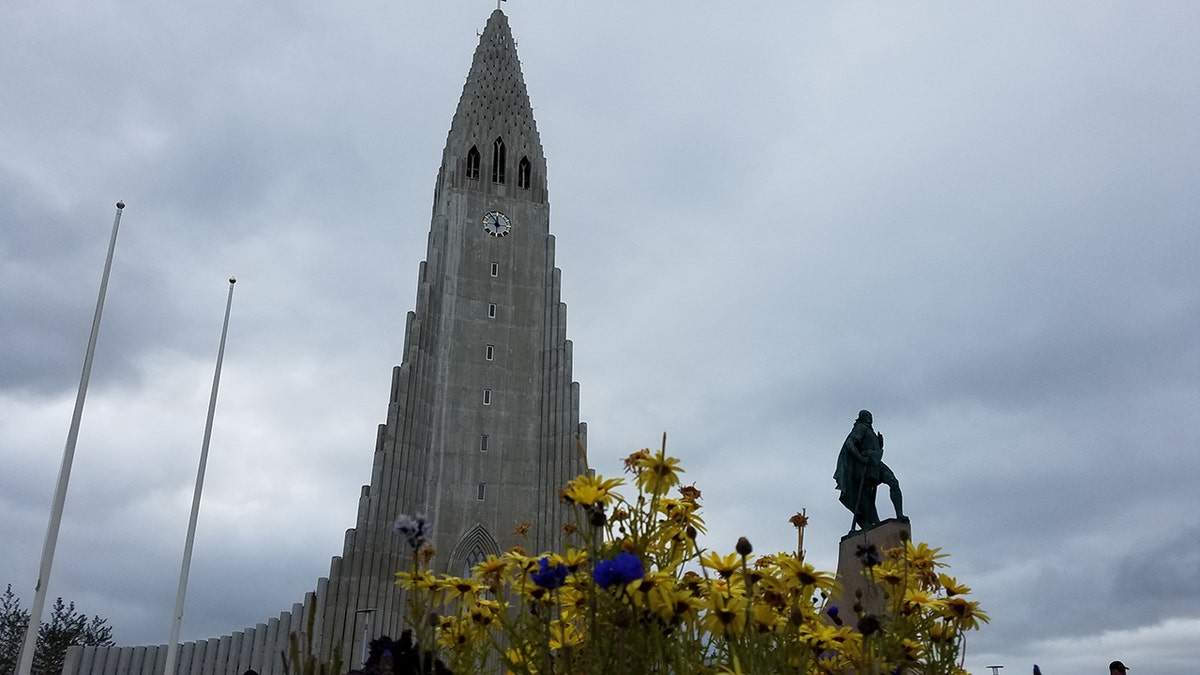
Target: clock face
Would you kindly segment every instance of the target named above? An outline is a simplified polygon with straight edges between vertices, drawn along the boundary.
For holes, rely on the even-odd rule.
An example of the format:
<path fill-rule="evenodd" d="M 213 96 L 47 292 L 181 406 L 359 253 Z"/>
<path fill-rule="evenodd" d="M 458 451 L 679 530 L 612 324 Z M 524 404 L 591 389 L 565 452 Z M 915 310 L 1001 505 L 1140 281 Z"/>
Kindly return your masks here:
<path fill-rule="evenodd" d="M 511 229 L 511 221 L 508 216 L 498 211 L 493 211 L 486 214 L 483 218 L 483 225 L 485 232 L 495 237 L 502 237 L 508 235 Z"/>

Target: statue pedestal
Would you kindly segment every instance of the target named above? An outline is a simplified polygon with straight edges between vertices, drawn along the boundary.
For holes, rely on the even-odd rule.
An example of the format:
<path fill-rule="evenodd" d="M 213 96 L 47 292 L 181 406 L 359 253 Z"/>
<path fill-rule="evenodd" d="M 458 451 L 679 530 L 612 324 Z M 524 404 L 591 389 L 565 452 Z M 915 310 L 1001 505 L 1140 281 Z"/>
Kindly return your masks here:
<path fill-rule="evenodd" d="M 882 521 L 870 529 L 855 531 L 843 537 L 840 544 L 837 576 L 842 589 L 840 595 L 834 597 L 830 603 L 839 607 L 839 615 L 848 626 L 856 626 L 857 620 L 853 607 L 857 602 L 862 604 L 864 614 L 879 614 L 885 609 L 885 597 L 881 589 L 863 574 L 864 567 L 858 553 L 861 547 L 874 546 L 881 559 L 888 549 L 903 546 L 906 540 L 911 540 L 911 522 L 892 519 Z M 857 595 L 860 591 L 862 595 L 861 600 Z"/>

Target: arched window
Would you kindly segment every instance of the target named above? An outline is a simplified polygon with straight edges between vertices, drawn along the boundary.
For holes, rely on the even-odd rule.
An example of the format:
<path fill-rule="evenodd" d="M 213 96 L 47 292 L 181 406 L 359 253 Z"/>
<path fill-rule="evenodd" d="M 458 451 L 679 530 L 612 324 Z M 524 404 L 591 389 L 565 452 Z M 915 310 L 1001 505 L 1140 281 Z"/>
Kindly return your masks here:
<path fill-rule="evenodd" d="M 470 576 L 470 569 L 479 563 L 484 561 L 488 555 L 500 556 L 501 552 L 495 540 L 482 525 L 477 525 L 469 531 L 465 533 L 452 549 L 449 558 L 448 569 L 462 569 L 464 578 Z"/>
<path fill-rule="evenodd" d="M 494 142 L 493 147 L 492 170 L 492 183 L 504 184 L 505 180 L 506 149 L 502 138 L 498 137 Z"/>
<path fill-rule="evenodd" d="M 518 177 L 518 187 L 524 189 L 529 189 L 531 182 L 531 164 L 527 157 L 522 157 L 519 164 Z"/>
<path fill-rule="evenodd" d="M 464 564 L 463 572 L 461 576 L 464 578 L 471 578 L 473 568 L 486 560 L 486 553 L 477 545 L 466 557 Z"/>
<path fill-rule="evenodd" d="M 472 145 L 467 155 L 466 173 L 466 177 L 470 179 L 479 179 L 480 158 L 480 154 L 476 146 Z"/>

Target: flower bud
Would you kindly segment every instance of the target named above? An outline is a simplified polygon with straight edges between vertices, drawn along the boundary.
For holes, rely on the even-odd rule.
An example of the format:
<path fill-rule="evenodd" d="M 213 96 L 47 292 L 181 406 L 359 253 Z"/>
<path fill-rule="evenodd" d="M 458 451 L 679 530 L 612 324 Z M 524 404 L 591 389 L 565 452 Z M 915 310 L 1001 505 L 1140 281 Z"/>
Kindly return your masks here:
<path fill-rule="evenodd" d="M 607 517 L 603 510 L 597 509 L 591 509 L 589 512 L 589 523 L 594 527 L 603 527 L 607 521 Z"/>
<path fill-rule="evenodd" d="M 874 615 L 869 614 L 862 617 L 858 623 L 858 631 L 864 636 L 869 636 L 880 631 L 881 627 L 879 619 Z"/>
<path fill-rule="evenodd" d="M 746 537 L 740 537 L 737 542 L 735 549 L 737 553 L 743 557 L 745 557 L 751 554 L 753 549 L 751 544 Z"/>

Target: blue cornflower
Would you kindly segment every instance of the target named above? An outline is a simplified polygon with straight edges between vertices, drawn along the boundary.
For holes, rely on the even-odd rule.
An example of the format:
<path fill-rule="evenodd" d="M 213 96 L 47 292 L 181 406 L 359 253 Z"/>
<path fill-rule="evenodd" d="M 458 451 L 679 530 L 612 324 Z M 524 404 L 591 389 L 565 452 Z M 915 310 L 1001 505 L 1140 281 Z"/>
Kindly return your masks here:
<path fill-rule="evenodd" d="M 561 563 L 557 563 L 551 566 L 548 557 L 543 557 L 538 561 L 539 567 L 539 571 L 530 573 L 530 577 L 535 584 L 540 587 L 546 589 L 554 589 L 560 587 L 565 583 L 568 572 L 566 566 Z"/>
<path fill-rule="evenodd" d="M 431 528 L 424 515 L 411 515 L 401 514 L 397 519 L 394 526 L 397 533 L 404 537 L 411 548 L 416 550 L 425 544 L 427 535 Z"/>
<path fill-rule="evenodd" d="M 602 588 L 607 589 L 617 584 L 627 584 L 643 578 L 645 574 L 643 564 L 635 554 L 623 551 L 611 560 L 603 560 L 597 563 L 593 572 L 593 577 L 596 583 Z"/>
<path fill-rule="evenodd" d="M 826 611 L 827 614 L 837 626 L 843 626 L 843 621 L 839 615 L 839 607 L 835 605 L 829 607 Z"/>

